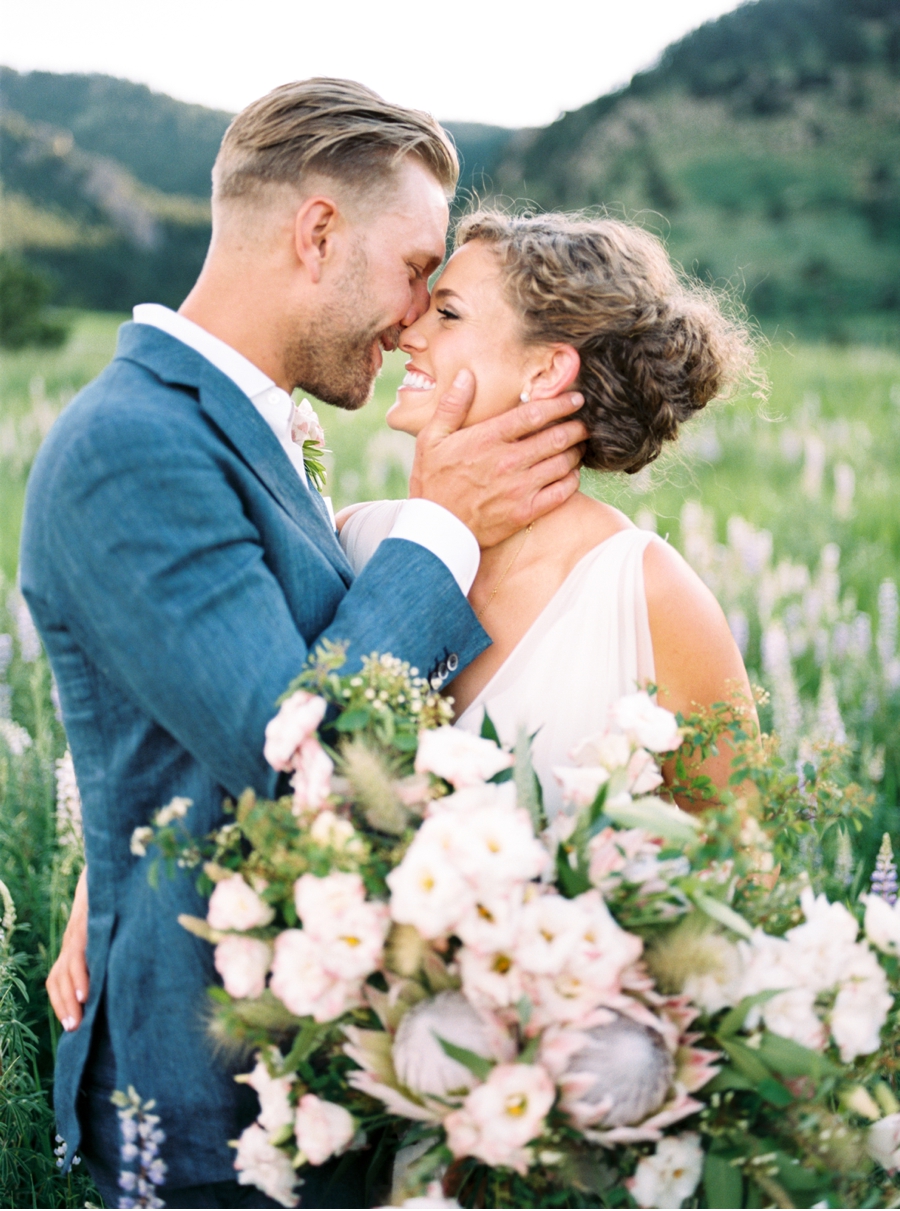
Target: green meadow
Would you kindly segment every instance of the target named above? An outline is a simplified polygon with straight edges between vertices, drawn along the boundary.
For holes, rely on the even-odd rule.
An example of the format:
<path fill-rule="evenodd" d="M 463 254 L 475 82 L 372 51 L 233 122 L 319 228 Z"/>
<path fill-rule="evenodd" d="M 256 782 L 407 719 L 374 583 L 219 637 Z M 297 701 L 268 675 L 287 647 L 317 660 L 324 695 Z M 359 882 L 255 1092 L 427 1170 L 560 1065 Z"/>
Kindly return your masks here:
<path fill-rule="evenodd" d="M 845 744 L 850 775 L 871 795 L 872 815 L 861 831 L 846 836 L 856 878 L 867 879 L 883 831 L 898 839 L 897 803 L 900 792 L 900 598 L 895 581 L 900 553 L 900 352 L 884 347 L 816 345 L 772 340 L 761 356 L 772 388 L 765 399 L 748 395 L 709 407 L 659 463 L 634 477 L 584 475 L 585 489 L 619 506 L 642 527 L 654 529 L 679 547 L 723 604 L 753 679 L 770 692 L 761 714 L 763 727 L 779 734 L 784 758 L 801 772 L 824 744 Z M 112 357 L 120 316 L 85 312 L 75 315 L 70 340 L 61 350 L 5 353 L 0 373 L 0 901 L 0 1205 L 32 1207 L 101 1205 L 82 1167 L 63 1179 L 57 1168 L 50 1101 L 54 1049 L 59 1032 L 42 988 L 65 922 L 82 851 L 58 771 L 66 740 L 54 711 L 50 674 L 14 587 L 25 484 L 33 456 L 61 409 Z M 371 404 L 355 415 L 321 407 L 328 445 L 329 489 L 337 507 L 363 499 L 404 495 L 413 442 L 383 425 L 402 372 L 403 355 L 389 356 Z"/>

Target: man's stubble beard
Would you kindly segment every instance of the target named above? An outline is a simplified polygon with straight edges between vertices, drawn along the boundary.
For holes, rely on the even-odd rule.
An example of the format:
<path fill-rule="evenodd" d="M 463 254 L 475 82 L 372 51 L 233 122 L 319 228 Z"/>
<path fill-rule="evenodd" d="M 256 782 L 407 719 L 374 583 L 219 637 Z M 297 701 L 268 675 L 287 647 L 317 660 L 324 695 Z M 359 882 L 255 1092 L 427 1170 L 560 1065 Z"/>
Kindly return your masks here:
<path fill-rule="evenodd" d="M 357 410 L 366 404 L 372 396 L 377 371 L 372 368 L 372 349 L 385 327 L 383 321 L 374 319 L 378 308 L 368 288 L 368 264 L 364 248 L 358 243 L 346 272 L 337 287 L 335 300 L 321 307 L 287 349 L 285 357 L 286 369 L 291 382 L 324 402 L 346 410 Z"/>

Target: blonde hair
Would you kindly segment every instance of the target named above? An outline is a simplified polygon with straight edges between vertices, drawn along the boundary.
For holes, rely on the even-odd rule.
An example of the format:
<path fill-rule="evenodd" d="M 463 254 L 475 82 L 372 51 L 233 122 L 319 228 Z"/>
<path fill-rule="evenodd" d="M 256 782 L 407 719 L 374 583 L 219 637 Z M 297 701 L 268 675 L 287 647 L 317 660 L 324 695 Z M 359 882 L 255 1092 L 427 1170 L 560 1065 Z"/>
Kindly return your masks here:
<path fill-rule="evenodd" d="M 360 197 L 365 192 L 366 198 L 389 189 L 394 170 L 409 155 L 417 157 L 451 196 L 459 175 L 458 157 L 449 136 L 429 114 L 388 103 L 373 91 L 351 80 L 315 78 L 280 86 L 239 113 L 226 130 L 213 170 L 213 200 L 255 200 L 272 184 L 302 187 L 303 179 L 317 174 L 332 178 Z"/>
<path fill-rule="evenodd" d="M 571 344 L 580 354 L 581 368 L 575 384 L 586 400 L 579 415 L 590 431 L 583 464 L 592 469 L 635 473 L 658 457 L 665 442 L 674 440 L 681 424 L 715 397 L 724 395 L 753 366 L 754 350 L 747 328 L 726 314 L 715 295 L 697 282 L 687 283 L 678 277 L 660 240 L 642 229 L 618 220 L 562 214 L 514 215 L 482 210 L 461 219 L 456 232 L 457 248 L 475 240 L 487 244 L 499 260 L 507 300 L 519 317 L 523 339 L 528 344 Z"/>

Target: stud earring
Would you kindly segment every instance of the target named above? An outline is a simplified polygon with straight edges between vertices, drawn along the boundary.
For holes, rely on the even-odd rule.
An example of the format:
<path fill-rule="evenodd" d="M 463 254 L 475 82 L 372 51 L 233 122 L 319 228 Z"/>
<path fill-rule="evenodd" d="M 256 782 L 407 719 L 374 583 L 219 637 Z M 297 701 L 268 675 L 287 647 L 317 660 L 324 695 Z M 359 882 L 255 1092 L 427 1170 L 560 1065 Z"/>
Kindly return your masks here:
<path fill-rule="evenodd" d="M 521 391 L 519 398 L 521 403 L 526 403 L 530 402 L 531 396 L 527 391 Z"/>

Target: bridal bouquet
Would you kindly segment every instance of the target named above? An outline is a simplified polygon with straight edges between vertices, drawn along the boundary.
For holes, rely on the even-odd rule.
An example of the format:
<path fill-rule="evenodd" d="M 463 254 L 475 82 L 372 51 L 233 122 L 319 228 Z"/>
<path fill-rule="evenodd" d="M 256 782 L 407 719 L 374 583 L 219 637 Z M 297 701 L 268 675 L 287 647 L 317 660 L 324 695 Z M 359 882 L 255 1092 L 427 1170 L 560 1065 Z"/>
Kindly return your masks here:
<path fill-rule="evenodd" d="M 235 1143 L 238 1176 L 287 1206 L 296 1205 L 305 1167 L 358 1150 L 394 1206 L 896 1206 L 900 1200 L 900 1107 L 895 1094 L 900 907 L 892 855 L 886 847 L 867 893 L 847 870 L 847 833 L 867 807 L 858 790 L 840 783 L 836 758 L 823 753 L 797 778 L 747 732 L 739 712 L 724 707 L 681 722 L 640 692 L 619 701 L 603 734 L 586 738 L 556 772 L 567 809 L 548 822 L 523 735 L 512 753 L 501 746 L 488 718 L 480 738 L 449 726 L 449 707 L 410 667 L 387 655 L 369 657 L 358 674 L 342 674 L 343 652 L 332 646 L 297 681 L 267 730 L 266 758 L 290 778 L 291 795 L 269 803 L 245 793 L 226 827 L 200 844 L 183 830 L 186 801 L 173 801 L 133 841 L 139 853 L 155 844 L 158 859 L 199 866 L 210 897 L 207 918 L 181 921 L 213 944 L 224 987 L 213 989 L 217 1035 L 256 1054 L 247 1080 L 260 1097 L 260 1114 Z M 693 816 L 661 796 L 660 755 L 673 753 L 678 796 L 708 797 L 709 787 L 688 778 L 684 758 L 708 752 L 725 735 L 734 751 L 733 795 Z M 826 856 L 811 878 L 804 870 L 813 847 Z"/>

